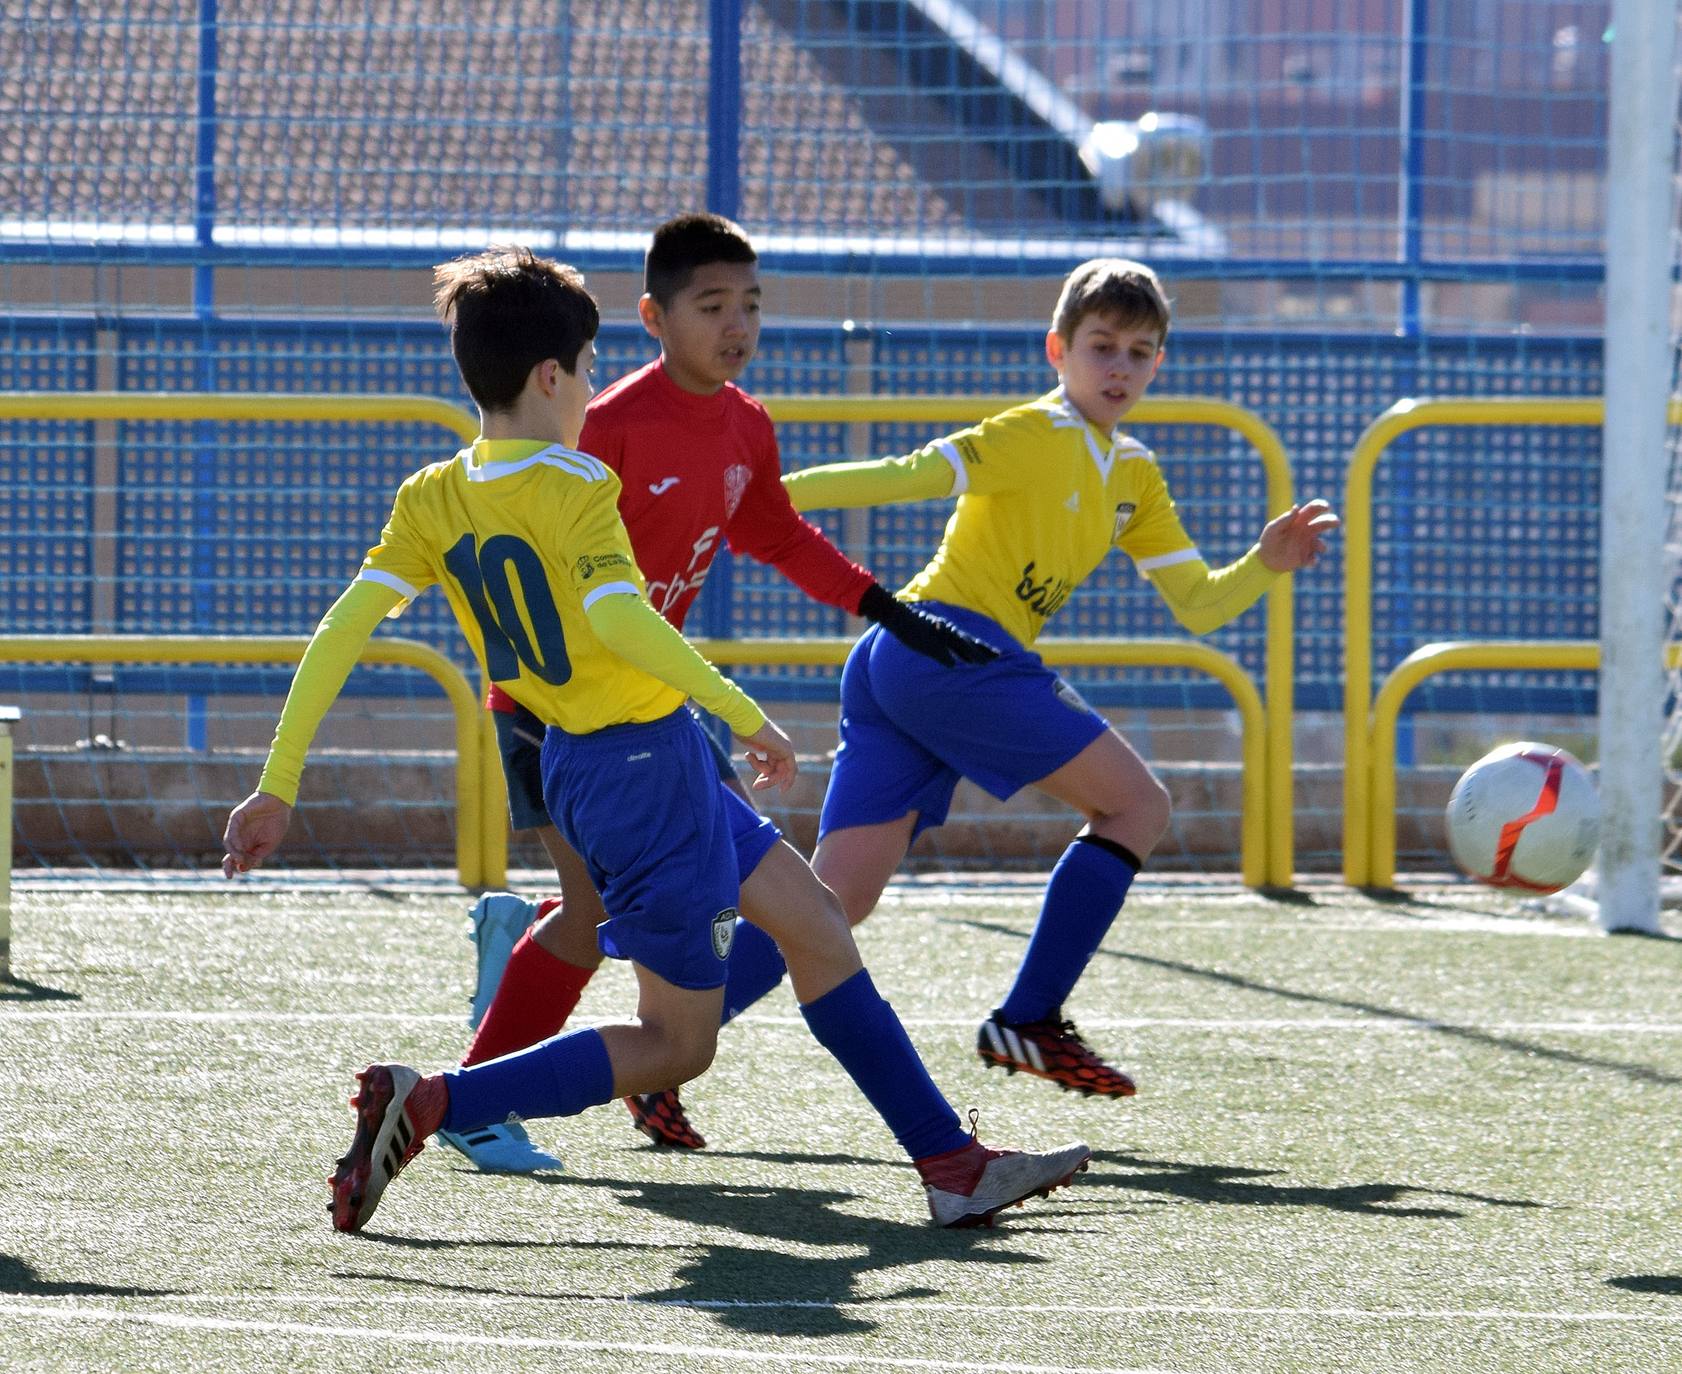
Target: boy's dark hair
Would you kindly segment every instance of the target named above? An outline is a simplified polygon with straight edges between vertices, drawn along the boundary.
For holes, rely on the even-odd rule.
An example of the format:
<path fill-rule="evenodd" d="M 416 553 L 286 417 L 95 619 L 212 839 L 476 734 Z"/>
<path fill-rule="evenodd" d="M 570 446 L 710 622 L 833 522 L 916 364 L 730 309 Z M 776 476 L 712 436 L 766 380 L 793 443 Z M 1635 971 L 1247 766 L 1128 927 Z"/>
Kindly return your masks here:
<path fill-rule="evenodd" d="M 645 258 L 644 290 L 663 308 L 668 307 L 677 294 L 686 287 L 696 270 L 711 263 L 753 264 L 757 262 L 757 255 L 745 232 L 737 224 L 720 215 L 704 212 L 693 212 L 672 217 L 657 227 Z"/>
<path fill-rule="evenodd" d="M 576 268 L 541 257 L 521 245 L 496 245 L 434 267 L 435 307 L 440 318 L 450 325 L 452 354 L 469 392 L 482 411 L 510 410 L 522 391 L 534 365 L 553 357 L 572 375 L 583 346 L 595 338 L 600 323 L 599 308 Z"/>
<path fill-rule="evenodd" d="M 1156 272 L 1141 262 L 1117 258 L 1098 258 L 1082 263 L 1067 276 L 1052 316 L 1052 326 L 1066 343 L 1071 341 L 1078 326 L 1089 315 L 1100 312 L 1114 317 L 1124 328 L 1156 328 L 1160 343 L 1166 343 L 1171 314 L 1170 305 Z"/>

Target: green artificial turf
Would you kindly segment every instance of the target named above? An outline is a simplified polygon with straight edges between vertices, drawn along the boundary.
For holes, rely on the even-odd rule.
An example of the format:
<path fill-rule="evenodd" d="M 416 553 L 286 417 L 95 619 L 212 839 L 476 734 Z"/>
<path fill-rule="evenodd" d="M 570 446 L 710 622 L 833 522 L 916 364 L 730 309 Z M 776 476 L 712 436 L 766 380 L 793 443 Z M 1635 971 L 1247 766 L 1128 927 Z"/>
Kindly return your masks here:
<path fill-rule="evenodd" d="M 1603 935 L 1496 895 L 1437 885 L 1387 902 L 1331 885 L 1276 899 L 1220 887 L 1142 883 L 1068 1007 L 1094 1045 L 1140 1079 L 1134 1100 L 1088 1100 L 979 1065 L 973 1027 L 1003 994 L 1035 914 L 1032 886 L 908 884 L 859 931 L 865 957 L 955 1106 L 979 1108 L 981 1138 L 997 1146 L 1089 1141 L 1095 1160 L 1073 1188 L 1004 1215 L 996 1229 L 951 1234 L 930 1227 L 917 1182 L 889 1135 L 807 1033 L 785 988 L 722 1035 L 717 1063 L 684 1097 L 710 1148 L 682 1156 L 643 1143 L 618 1104 L 530 1129 L 569 1166 L 559 1178 L 481 1177 L 445 1149 L 431 1147 L 394 1183 L 364 1236 L 336 1235 L 325 1215 L 325 1176 L 349 1140 L 351 1072 L 376 1057 L 440 1068 L 460 1056 L 472 958 L 460 894 L 290 891 L 254 883 L 200 892 L 104 893 L 22 884 L 15 895 L 14 984 L 0 984 L 0 1366 L 9 1371 L 156 1370 L 1169 1370 L 1189 1373 L 1666 1371 L 1682 1365 L 1682 942 Z M 582 1020 L 625 1015 L 635 994 L 626 969 L 608 964 L 586 992 Z"/>

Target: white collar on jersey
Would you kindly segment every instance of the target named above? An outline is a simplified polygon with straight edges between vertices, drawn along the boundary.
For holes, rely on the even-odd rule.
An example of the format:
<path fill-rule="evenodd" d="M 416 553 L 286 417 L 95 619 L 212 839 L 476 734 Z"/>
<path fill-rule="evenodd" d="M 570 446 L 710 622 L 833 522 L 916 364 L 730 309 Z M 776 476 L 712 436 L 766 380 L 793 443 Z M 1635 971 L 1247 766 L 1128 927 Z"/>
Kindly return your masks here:
<path fill-rule="evenodd" d="M 1096 427 L 1080 412 L 1068 398 L 1063 384 L 1059 383 L 1045 398 L 1048 403 L 1046 409 L 1054 428 L 1080 428 L 1091 457 L 1103 480 L 1107 482 L 1121 447 L 1125 444 L 1131 445 L 1119 422 L 1111 430 L 1107 447 L 1100 444 L 1095 434 Z"/>
<path fill-rule="evenodd" d="M 605 480 L 609 472 L 604 463 L 591 456 L 555 443 L 524 458 L 475 464 L 471 447 L 459 451 L 457 458 L 469 482 L 489 482 L 517 474 L 537 465 L 556 467 L 589 481 Z"/>

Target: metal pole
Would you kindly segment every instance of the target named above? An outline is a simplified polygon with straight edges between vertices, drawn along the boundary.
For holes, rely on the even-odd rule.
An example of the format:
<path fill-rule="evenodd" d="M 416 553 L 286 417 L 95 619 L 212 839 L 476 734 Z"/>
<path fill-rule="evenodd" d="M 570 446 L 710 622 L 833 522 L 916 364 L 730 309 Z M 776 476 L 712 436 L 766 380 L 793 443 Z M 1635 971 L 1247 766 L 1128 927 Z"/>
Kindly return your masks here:
<path fill-rule="evenodd" d="M 740 189 L 741 51 L 743 0 L 711 0 L 709 7 L 710 72 L 708 99 L 708 128 L 707 207 L 715 213 L 733 219 L 739 215 Z"/>
<path fill-rule="evenodd" d="M 1403 140 L 1398 205 L 1399 255 L 1406 271 L 1400 284 L 1399 334 L 1405 338 L 1417 338 L 1421 328 L 1421 287 L 1419 273 L 1423 258 L 1422 199 L 1424 173 L 1423 158 L 1425 143 L 1425 96 L 1430 17 L 1428 0 L 1411 0 L 1407 7 L 1407 70 L 1401 87 Z"/>
<path fill-rule="evenodd" d="M 1658 930 L 1662 779 L 1658 747 L 1663 725 L 1664 596 L 1660 575 L 1667 504 L 1666 424 L 1671 372 L 1668 321 L 1672 255 L 1668 234 L 1672 200 L 1673 123 L 1677 100 L 1675 0 L 1613 0 L 1606 234 L 1605 417 L 1603 426 L 1601 579 L 1600 774 L 1603 819 L 1598 921 L 1603 930 Z"/>
<path fill-rule="evenodd" d="M 216 390 L 212 326 L 214 314 L 214 230 L 216 214 L 215 156 L 217 140 L 218 0 L 199 0 L 199 33 L 195 154 L 194 215 L 196 260 L 192 272 L 192 308 L 199 327 L 193 388 L 202 393 Z M 215 621 L 217 540 L 216 528 L 219 480 L 215 428 L 209 420 L 193 424 L 193 491 L 190 540 L 191 631 L 207 634 Z M 207 702 L 204 694 L 194 693 L 185 698 L 185 747 L 198 752 L 208 746 Z"/>
<path fill-rule="evenodd" d="M 11 877 L 13 853 L 13 743 L 10 726 L 19 718 L 19 709 L 14 707 L 0 707 L 0 982 L 10 981 L 11 899 Z"/>

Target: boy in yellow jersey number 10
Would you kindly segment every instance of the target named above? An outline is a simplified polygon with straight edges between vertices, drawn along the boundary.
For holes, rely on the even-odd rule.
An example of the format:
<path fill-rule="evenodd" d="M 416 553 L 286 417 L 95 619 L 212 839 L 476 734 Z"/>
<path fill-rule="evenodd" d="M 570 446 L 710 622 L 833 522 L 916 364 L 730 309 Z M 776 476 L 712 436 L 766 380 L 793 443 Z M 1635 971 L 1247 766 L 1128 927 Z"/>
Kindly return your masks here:
<path fill-rule="evenodd" d="M 543 797 L 552 820 L 589 869 L 607 915 L 597 934 L 604 954 L 631 960 L 640 990 L 636 1020 L 572 1032 L 482 1064 L 423 1076 L 404 1064 L 371 1064 L 359 1076 L 354 1139 L 329 1179 L 329 1209 L 337 1229 L 361 1229 L 392 1179 L 438 1129 L 461 1133 L 510 1117 L 570 1116 L 615 1098 L 673 1088 L 706 1069 L 714 1053 L 742 881 L 753 881 L 767 897 L 759 922 L 780 948 L 804 1018 L 917 1164 L 933 1219 L 946 1227 L 987 1223 L 998 1210 L 1068 1183 L 1091 1157 L 1083 1143 L 1040 1154 L 990 1151 L 965 1132 L 862 965 L 841 906 L 772 825 L 723 784 L 687 698 L 716 713 L 746 745 L 759 788 L 788 786 L 796 770 L 791 743 L 751 700 L 703 660 L 649 604 L 617 507 L 620 484 L 609 467 L 575 448 L 590 395 L 598 307 L 574 270 L 518 248 L 491 250 L 436 269 L 438 311 L 451 325 L 452 352 L 481 413 L 481 438 L 451 459 L 420 469 L 401 486 L 378 545 L 318 627 L 296 673 L 258 789 L 228 817 L 224 874 L 250 871 L 276 849 L 288 826 L 308 745 L 375 625 L 438 583 L 487 676 L 547 726 L 542 749 Z"/>
<path fill-rule="evenodd" d="M 1090 1050 L 1062 1010 L 1066 999 L 1118 914 L 1132 880 L 1169 827 L 1169 794 L 1134 749 L 1040 660 L 1031 648 L 1050 618 L 1114 547 L 1128 554 L 1185 626 L 1203 634 L 1251 606 L 1279 576 L 1316 563 L 1338 519 L 1323 500 L 1294 506 L 1267 522 L 1250 551 L 1228 566 L 1211 571 L 1182 526 L 1152 453 L 1118 427 L 1152 381 L 1164 357 L 1171 309 L 1159 280 L 1147 266 L 1121 259 L 1096 259 L 1067 277 L 1045 338 L 1046 355 L 1060 382 L 1050 393 L 896 459 L 818 467 L 785 476 L 784 484 L 799 511 L 956 496 L 956 508 L 932 561 L 900 594 L 1000 650 L 995 661 L 933 672 L 871 628 L 854 647 L 842 672 L 840 746 L 821 814 L 813 866 L 856 924 L 870 914 L 917 833 L 943 822 L 960 775 L 1003 800 L 1029 784 L 1080 812 L 1088 823 L 1056 864 L 1014 983 L 976 1038 L 983 1062 L 1049 1079 L 1068 1089 L 1116 1098 L 1134 1093 L 1133 1081 Z"/>

